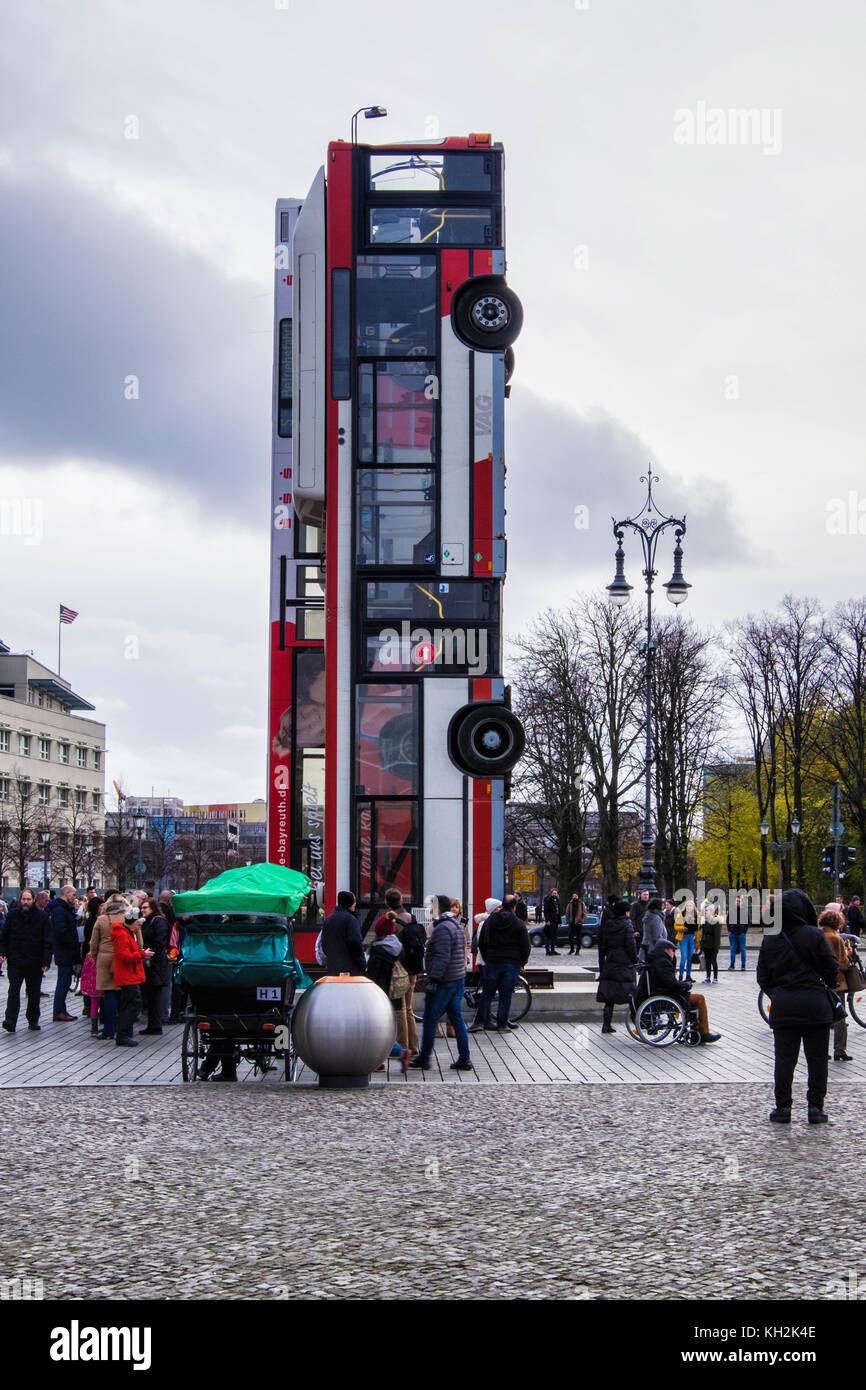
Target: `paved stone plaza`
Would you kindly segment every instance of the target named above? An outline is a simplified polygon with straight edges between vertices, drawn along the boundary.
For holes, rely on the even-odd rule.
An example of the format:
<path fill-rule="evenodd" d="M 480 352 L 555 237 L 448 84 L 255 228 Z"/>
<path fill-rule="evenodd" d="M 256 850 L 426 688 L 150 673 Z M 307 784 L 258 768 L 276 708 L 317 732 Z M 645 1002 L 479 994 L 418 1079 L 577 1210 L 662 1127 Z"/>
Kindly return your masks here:
<path fill-rule="evenodd" d="M 711 1020 L 726 1036 L 712 1048 L 650 1050 L 619 1032 L 603 1039 L 596 1024 L 529 1024 L 509 1038 L 473 1038 L 476 1075 L 437 1071 L 376 1079 L 368 1092 L 340 1093 L 270 1080 L 229 1087 L 180 1084 L 178 1028 L 127 1052 L 89 1039 L 81 1022 L 1 1037 L 0 1168 L 5 1196 L 0 1277 L 42 1278 L 46 1299 L 358 1298 L 705 1299 L 829 1298 L 858 1266 L 858 1209 L 839 1194 L 856 1191 L 864 1138 L 866 1033 L 852 1026 L 853 1064 L 830 1064 L 829 1127 L 806 1126 L 803 1072 L 797 1075 L 795 1121 L 789 1130 L 770 1127 L 772 1038 L 755 1010 L 755 979 L 737 973 L 709 990 Z M 447 1063 L 454 1043 L 440 1041 L 436 1053 Z"/>

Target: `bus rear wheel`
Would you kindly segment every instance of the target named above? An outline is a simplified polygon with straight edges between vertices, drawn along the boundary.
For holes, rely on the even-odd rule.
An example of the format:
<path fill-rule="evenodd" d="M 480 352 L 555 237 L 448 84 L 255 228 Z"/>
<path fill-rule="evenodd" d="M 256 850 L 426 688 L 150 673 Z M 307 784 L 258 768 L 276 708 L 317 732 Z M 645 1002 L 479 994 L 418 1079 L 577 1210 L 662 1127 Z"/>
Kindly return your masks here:
<path fill-rule="evenodd" d="M 477 277 L 456 293 L 452 306 L 452 321 L 455 333 L 466 345 L 481 351 L 502 351 L 510 347 L 520 333 L 523 320 L 523 310 L 519 299 L 506 285 L 502 277 Z"/>

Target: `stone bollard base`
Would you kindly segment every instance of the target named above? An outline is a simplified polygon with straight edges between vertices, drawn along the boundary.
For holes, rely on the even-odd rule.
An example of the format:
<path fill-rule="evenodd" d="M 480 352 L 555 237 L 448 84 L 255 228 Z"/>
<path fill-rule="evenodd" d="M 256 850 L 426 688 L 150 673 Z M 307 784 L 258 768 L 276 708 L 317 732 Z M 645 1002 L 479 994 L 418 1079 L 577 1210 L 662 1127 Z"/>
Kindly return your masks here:
<path fill-rule="evenodd" d="M 325 1089 L 358 1089 L 368 1087 L 370 1083 L 369 1075 L 320 1075 L 318 1083 L 319 1087 Z"/>

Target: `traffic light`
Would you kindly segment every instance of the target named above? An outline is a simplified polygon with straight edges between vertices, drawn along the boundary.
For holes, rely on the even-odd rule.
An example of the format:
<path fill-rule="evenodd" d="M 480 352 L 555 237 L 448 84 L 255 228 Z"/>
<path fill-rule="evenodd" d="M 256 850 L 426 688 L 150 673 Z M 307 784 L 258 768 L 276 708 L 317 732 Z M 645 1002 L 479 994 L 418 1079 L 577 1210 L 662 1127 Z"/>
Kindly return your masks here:
<path fill-rule="evenodd" d="M 825 846 L 823 851 L 822 864 L 823 872 L 831 876 L 834 871 L 834 845 Z"/>
<path fill-rule="evenodd" d="M 840 846 L 839 869 L 839 876 L 840 880 L 844 879 L 848 870 L 853 868 L 856 857 L 856 847 L 852 846 Z"/>

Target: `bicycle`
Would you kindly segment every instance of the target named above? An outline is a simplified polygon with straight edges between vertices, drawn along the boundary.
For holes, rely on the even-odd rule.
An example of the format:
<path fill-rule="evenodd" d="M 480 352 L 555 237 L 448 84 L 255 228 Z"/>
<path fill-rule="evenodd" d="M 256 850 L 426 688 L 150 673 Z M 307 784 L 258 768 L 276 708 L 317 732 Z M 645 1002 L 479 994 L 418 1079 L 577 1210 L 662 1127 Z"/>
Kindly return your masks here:
<path fill-rule="evenodd" d="M 859 989 L 845 991 L 842 997 L 846 999 L 848 1010 L 853 1020 L 862 1028 L 866 1029 L 866 986 Z M 758 996 L 758 1011 L 763 1020 L 769 1025 L 771 1004 L 770 999 L 762 989 Z M 861 978 L 866 978 L 866 973 L 854 942 L 847 938 L 851 947 L 851 965 L 856 966 L 860 973 Z"/>
<path fill-rule="evenodd" d="M 525 977 L 521 973 L 515 985 L 510 1012 L 510 1019 L 515 1022 L 521 1021 L 529 1012 L 532 1002 L 531 988 Z M 461 1011 L 465 1019 L 470 1022 L 474 1019 L 481 1001 L 482 993 L 481 980 L 465 987 L 461 999 Z M 418 1011 L 413 1002 L 413 1014 L 417 1022 L 423 1021 L 423 1007 Z M 497 997 L 496 992 L 493 997 L 494 1002 Z M 491 1003 L 491 1015 L 494 1010 Z M 416 983 L 416 997 L 418 992 Z"/>

